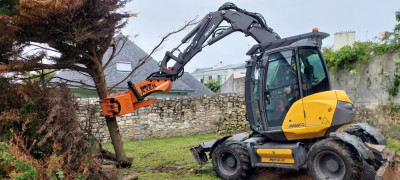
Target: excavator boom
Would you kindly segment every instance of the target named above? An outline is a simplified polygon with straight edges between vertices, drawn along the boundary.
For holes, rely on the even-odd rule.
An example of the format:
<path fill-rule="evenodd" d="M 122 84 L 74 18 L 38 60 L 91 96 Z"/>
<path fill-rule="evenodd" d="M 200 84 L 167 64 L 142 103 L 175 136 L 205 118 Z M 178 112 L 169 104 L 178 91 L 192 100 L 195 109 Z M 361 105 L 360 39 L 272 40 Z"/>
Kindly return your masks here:
<path fill-rule="evenodd" d="M 260 14 L 247 11 L 239 8 L 232 3 L 225 3 L 217 11 L 207 14 L 194 29 L 181 40 L 181 44 L 170 52 L 166 52 L 164 57 L 160 64 L 160 69 L 152 74 L 144 81 L 134 84 L 128 82 L 129 89 L 124 92 L 118 92 L 111 94 L 107 98 L 100 101 L 103 116 L 108 116 L 112 117 L 134 112 L 136 109 L 147 106 L 156 102 L 156 100 L 150 100 L 144 101 L 145 97 L 153 93 L 158 92 L 167 93 L 171 89 L 173 82 L 183 74 L 184 66 L 198 53 L 207 45 L 211 45 L 232 33 L 238 31 L 243 33 L 247 36 L 251 36 L 259 43 L 266 43 L 280 39 L 279 35 L 274 32 L 266 23 L 264 19 Z M 186 49 L 179 51 L 180 45 L 189 43 Z M 231 26 L 221 26 L 222 22 L 226 22 Z M 167 66 L 172 63 L 173 65 L 169 67 Z M 178 53 L 176 56 L 174 53 Z"/>

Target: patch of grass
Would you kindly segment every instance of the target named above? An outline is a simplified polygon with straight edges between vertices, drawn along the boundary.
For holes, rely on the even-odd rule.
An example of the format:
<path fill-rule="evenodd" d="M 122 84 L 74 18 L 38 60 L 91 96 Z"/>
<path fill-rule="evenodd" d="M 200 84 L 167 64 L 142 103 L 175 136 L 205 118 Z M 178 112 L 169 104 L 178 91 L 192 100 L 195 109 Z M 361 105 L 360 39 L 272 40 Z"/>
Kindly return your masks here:
<path fill-rule="evenodd" d="M 388 138 L 390 139 L 387 139 L 387 143 L 388 143 L 386 147 L 386 149 L 392 149 L 396 150 L 396 152 L 399 156 L 400 154 L 400 140 L 392 139 Z"/>
<path fill-rule="evenodd" d="M 120 170 L 121 176 L 132 172 L 139 172 L 139 178 L 142 179 L 218 179 L 214 171 L 213 171 L 211 163 L 204 166 L 200 166 L 193 157 L 190 151 L 191 147 L 199 145 L 201 143 L 213 140 L 220 136 L 212 132 L 211 134 L 186 136 L 184 137 L 178 137 L 157 139 L 143 140 L 142 139 L 139 145 L 139 141 L 134 141 L 124 142 L 124 147 L 128 157 L 132 157 L 134 158 L 132 167 L 128 169 L 124 169 Z M 103 145 L 104 148 L 113 152 L 112 144 L 108 143 Z"/>

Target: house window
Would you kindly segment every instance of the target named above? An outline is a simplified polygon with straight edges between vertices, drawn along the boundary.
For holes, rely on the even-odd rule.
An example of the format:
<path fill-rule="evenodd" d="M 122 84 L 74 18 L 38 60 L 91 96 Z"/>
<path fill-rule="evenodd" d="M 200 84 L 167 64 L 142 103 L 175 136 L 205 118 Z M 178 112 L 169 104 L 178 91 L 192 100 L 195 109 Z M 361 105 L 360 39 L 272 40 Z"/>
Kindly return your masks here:
<path fill-rule="evenodd" d="M 117 71 L 121 71 L 128 72 L 132 71 L 132 69 L 131 62 L 117 62 L 116 65 Z"/>
<path fill-rule="evenodd" d="M 219 75 L 218 74 L 217 79 L 221 80 L 221 76 Z"/>
<path fill-rule="evenodd" d="M 204 80 L 202 79 L 200 79 L 200 81 L 203 85 L 204 84 Z"/>
<path fill-rule="evenodd" d="M 212 76 L 209 76 L 209 80 L 212 80 Z"/>

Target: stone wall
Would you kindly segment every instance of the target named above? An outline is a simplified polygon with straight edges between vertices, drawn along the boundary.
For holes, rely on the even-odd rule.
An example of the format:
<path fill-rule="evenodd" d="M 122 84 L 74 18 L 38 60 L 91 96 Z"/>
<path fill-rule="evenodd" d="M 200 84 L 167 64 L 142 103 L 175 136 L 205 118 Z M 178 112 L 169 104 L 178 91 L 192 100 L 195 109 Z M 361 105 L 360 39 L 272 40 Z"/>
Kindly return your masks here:
<path fill-rule="evenodd" d="M 341 69 L 334 73 L 330 73 L 330 80 L 332 85 L 332 89 L 336 89 L 345 90 L 350 98 L 354 102 L 357 111 L 356 118 L 356 122 L 365 122 L 379 129 L 385 136 L 398 139 L 400 136 L 400 131 L 398 130 L 400 127 L 400 109 L 397 107 L 400 102 L 400 92 L 395 96 L 390 96 L 387 90 L 388 86 L 392 86 L 395 72 L 396 65 L 395 63 L 396 59 L 400 59 L 400 52 L 374 57 L 368 63 L 356 65 L 352 70 L 346 69 Z"/>
<path fill-rule="evenodd" d="M 245 107 L 243 94 L 214 94 L 205 96 L 167 99 L 159 99 L 157 103 L 147 107 L 138 110 L 131 114 L 119 117 L 117 118 L 123 140 L 130 140 L 189 135 L 213 132 L 225 133 L 249 130 L 247 122 L 245 118 Z M 384 78 L 381 71 L 388 75 L 389 79 L 393 77 L 395 65 L 395 59 L 400 58 L 400 53 L 386 55 L 373 58 L 369 63 L 357 66 L 352 72 L 349 70 L 340 70 L 336 73 L 330 73 L 330 78 L 333 89 L 338 89 L 345 90 L 356 105 L 357 109 L 356 122 L 366 122 L 380 129 L 382 133 L 389 137 L 400 138 L 400 110 L 392 107 L 387 106 L 389 97 L 384 87 Z M 95 136 L 105 143 L 110 141 L 104 117 L 99 117 L 100 108 L 95 101 L 88 102 L 82 100 L 80 104 L 80 109 L 79 116 L 84 126 L 89 128 Z M 393 103 L 400 104 L 400 95 L 391 98 Z"/>
<path fill-rule="evenodd" d="M 245 111 L 244 96 L 241 94 L 216 94 L 212 95 L 193 97 L 166 99 L 159 99 L 157 103 L 138 110 L 131 114 L 125 115 L 117 118 L 120 130 L 123 140 L 143 139 L 176 136 L 182 136 L 196 134 L 202 134 L 212 132 L 226 133 L 247 130 L 247 122 L 245 119 Z M 99 117 L 100 107 L 94 102 L 88 102 L 81 99 L 78 115 L 84 127 L 88 127 L 95 136 L 103 142 L 109 142 L 110 140 L 104 117 Z"/>
<path fill-rule="evenodd" d="M 400 58 L 400 52 L 374 57 L 368 63 L 362 64 L 357 65 L 353 70 L 345 69 L 341 69 L 334 73 L 330 73 L 330 80 L 332 85 L 332 89 L 336 89 L 345 90 L 349 96 L 351 100 L 353 100 L 356 106 L 359 107 L 363 106 L 367 108 L 375 108 L 379 106 L 388 104 L 389 96 L 388 92 L 386 90 L 386 86 L 393 82 L 395 65 L 395 60 Z M 395 96 L 390 98 L 393 103 L 400 104 L 400 95 Z"/>
<path fill-rule="evenodd" d="M 379 106 L 375 108 L 367 108 L 363 106 L 361 106 L 356 108 L 357 113 L 356 114 L 356 122 L 360 122 L 367 123 L 376 128 L 386 137 L 397 139 L 400 139 L 400 113 L 399 109 L 393 108 L 386 106 Z"/>

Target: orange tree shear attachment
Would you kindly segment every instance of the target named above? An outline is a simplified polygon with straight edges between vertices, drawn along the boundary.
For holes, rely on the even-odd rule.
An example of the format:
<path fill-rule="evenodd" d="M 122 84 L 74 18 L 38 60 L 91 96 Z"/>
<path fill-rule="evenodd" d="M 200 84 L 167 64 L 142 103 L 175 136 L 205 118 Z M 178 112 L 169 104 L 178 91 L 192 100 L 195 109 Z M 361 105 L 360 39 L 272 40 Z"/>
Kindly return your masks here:
<path fill-rule="evenodd" d="M 146 100 L 145 102 L 144 98 L 149 95 L 156 92 L 160 92 L 165 93 L 169 92 L 172 86 L 172 81 L 169 79 L 160 79 L 156 80 L 148 80 L 137 83 L 133 85 L 131 82 L 128 82 L 129 90 L 122 92 L 117 91 L 111 94 L 104 99 L 99 101 L 102 109 L 101 115 L 106 116 L 113 117 L 130 113 L 134 112 L 137 109 L 156 103 L 157 101 L 156 99 Z"/>

